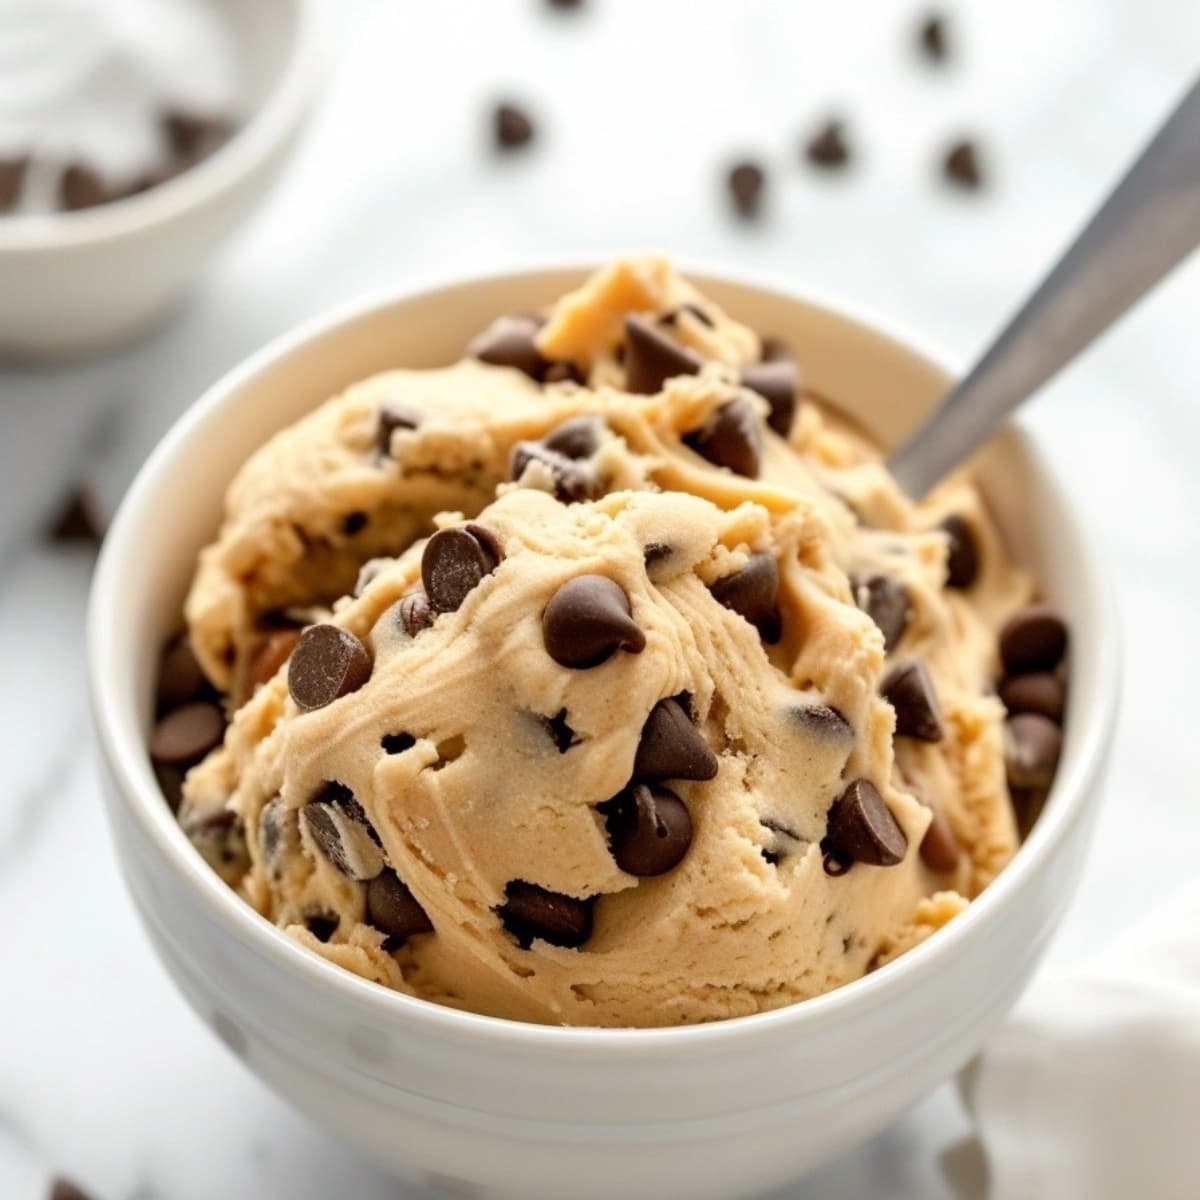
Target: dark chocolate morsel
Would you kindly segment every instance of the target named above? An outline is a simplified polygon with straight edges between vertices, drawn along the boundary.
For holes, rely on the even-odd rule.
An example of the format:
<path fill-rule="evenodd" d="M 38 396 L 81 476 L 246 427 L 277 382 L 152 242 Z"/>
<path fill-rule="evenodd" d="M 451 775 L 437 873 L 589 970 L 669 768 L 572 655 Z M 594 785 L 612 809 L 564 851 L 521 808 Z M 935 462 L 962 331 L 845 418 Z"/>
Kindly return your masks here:
<path fill-rule="evenodd" d="M 653 394 L 659 391 L 666 380 L 678 376 L 698 373 L 702 365 L 701 358 L 664 333 L 645 318 L 630 314 L 625 320 L 625 347 L 624 366 L 626 377 L 626 391 L 637 394 Z"/>
<path fill-rule="evenodd" d="M 197 697 L 205 688 L 206 680 L 189 638 L 186 634 L 180 634 L 168 644 L 162 656 L 158 678 L 157 701 L 160 711 L 177 707 Z"/>
<path fill-rule="evenodd" d="M 948 50 L 945 19 L 937 12 L 927 14 L 921 22 L 917 32 L 918 45 L 924 57 L 932 63 L 941 63 L 947 58 Z"/>
<path fill-rule="evenodd" d="M 14 206 L 22 189 L 23 183 L 28 165 L 28 158 L 24 157 L 0 158 L 0 215 Z"/>
<path fill-rule="evenodd" d="M 304 630 L 288 661 L 288 685 L 290 694 L 298 707 L 305 711 L 313 711 L 361 688 L 371 676 L 372 662 L 363 643 L 350 631 L 331 624 L 317 624 Z"/>
<path fill-rule="evenodd" d="M 929 869 L 938 873 L 947 873 L 953 871 L 960 861 L 961 853 L 959 844 L 946 818 L 938 809 L 934 808 L 931 812 L 931 820 L 919 846 L 919 854 L 922 860 Z"/>
<path fill-rule="evenodd" d="M 704 781 L 714 778 L 718 771 L 718 760 L 679 701 L 673 698 L 666 698 L 658 702 L 651 711 L 642 729 L 633 766 L 633 778 L 640 780 L 663 780 L 670 779 Z"/>
<path fill-rule="evenodd" d="M 1006 670 L 1011 675 L 1034 671 L 1052 671 L 1062 660 L 1066 651 L 1068 636 L 1066 624 L 1056 611 L 1041 603 L 1026 606 L 1015 613 L 1006 621 L 999 635 L 999 651 Z"/>
<path fill-rule="evenodd" d="M 738 614 L 758 629 L 765 642 L 772 643 L 779 640 L 780 633 L 780 619 L 776 603 L 779 583 L 778 566 L 773 556 L 766 552 L 753 553 L 743 568 L 714 582 L 708 589 L 719 603 Z"/>
<path fill-rule="evenodd" d="M 953 143 L 946 149 L 942 162 L 943 177 L 950 183 L 964 190 L 975 190 L 982 186 L 985 178 L 977 146 L 972 140 L 964 138 Z"/>
<path fill-rule="evenodd" d="M 883 634 L 885 653 L 892 651 L 902 638 L 908 627 L 911 608 L 909 593 L 905 585 L 893 576 L 879 572 L 864 574 L 857 573 L 850 576 L 851 591 L 857 606 L 868 614 Z"/>
<path fill-rule="evenodd" d="M 1058 676 L 1049 672 L 1035 672 L 1005 678 L 998 687 L 998 694 L 1010 714 L 1036 713 L 1061 725 L 1064 714 L 1066 701 L 1066 686 Z"/>
<path fill-rule="evenodd" d="M 416 637 L 419 633 L 433 624 L 435 616 L 424 593 L 419 591 L 403 596 L 398 607 L 398 617 L 400 625 L 410 637 Z"/>
<path fill-rule="evenodd" d="M 84 544 L 94 547 L 100 545 L 103 539 L 106 523 L 98 500 L 91 488 L 86 485 L 78 485 L 65 497 L 60 508 L 46 530 L 46 536 L 50 542 L 58 544 Z"/>
<path fill-rule="evenodd" d="M 789 343 L 778 337 L 771 335 L 767 335 L 761 338 L 760 359 L 761 363 L 788 362 L 795 362 L 796 358 L 793 350 Z"/>
<path fill-rule="evenodd" d="M 568 722 L 568 711 L 564 708 L 552 717 L 543 716 L 539 718 L 543 726 L 560 754 L 564 754 L 572 747 L 579 744 L 582 740 Z"/>
<path fill-rule="evenodd" d="M 614 857 L 621 870 L 640 878 L 661 875 L 675 867 L 686 854 L 692 839 L 692 823 L 687 807 L 677 795 L 665 788 L 636 783 L 600 807 L 606 816 L 606 825 Z"/>
<path fill-rule="evenodd" d="M 902 861 L 907 850 L 907 838 L 876 788 L 869 780 L 859 779 L 850 784 L 830 808 L 827 818 L 826 835 L 821 844 L 822 850 L 840 863 L 860 863 L 879 866 L 892 866 Z"/>
<path fill-rule="evenodd" d="M 785 358 L 772 361 L 765 361 L 745 367 L 742 371 L 740 378 L 743 385 L 766 399 L 770 407 L 768 422 L 773 431 L 784 437 L 790 432 L 796 408 L 799 379 L 798 369 L 794 360 Z"/>
<path fill-rule="evenodd" d="M 541 440 L 546 448 L 569 459 L 575 460 L 589 458 L 599 448 L 602 423 L 598 418 L 587 416 L 579 416 L 567 420 L 546 434 Z"/>
<path fill-rule="evenodd" d="M 632 618 L 629 599 L 620 585 L 606 576 L 586 574 L 571 578 L 559 588 L 546 607 L 542 618 L 545 649 L 553 660 L 563 666 L 582 669 L 600 665 L 619 649 L 638 654 L 645 648 L 645 635 Z"/>
<path fill-rule="evenodd" d="M 944 737 L 944 727 L 940 708 L 932 680 L 922 660 L 911 658 L 899 663 L 886 674 L 880 685 L 880 693 L 894 709 L 896 721 L 895 732 L 897 736 L 910 737 L 929 742 L 938 742 Z"/>
<path fill-rule="evenodd" d="M 716 410 L 700 428 L 684 436 L 684 442 L 714 465 L 728 468 L 737 474 L 749 478 L 758 478 L 761 466 L 762 435 L 758 417 L 752 406 L 743 399 L 739 398 L 728 402 Z"/>
<path fill-rule="evenodd" d="M 156 764 L 164 766 L 188 766 L 197 762 L 222 741 L 226 721 L 219 705 L 205 701 L 195 701 L 171 710 L 156 723 L 150 737 L 150 757 Z"/>
<path fill-rule="evenodd" d="M 844 122 L 839 119 L 828 119 L 807 140 L 804 147 L 804 153 L 807 160 L 812 165 L 825 170 L 837 170 L 845 167 L 850 159 L 850 150 L 846 139 Z"/>
<path fill-rule="evenodd" d="M 515 482 L 520 482 L 531 463 L 540 463 L 553 481 L 553 495 L 565 504 L 596 498 L 600 493 L 600 484 L 595 471 L 589 464 L 577 461 L 551 449 L 543 442 L 518 442 L 513 448 L 511 457 L 510 478 Z"/>
<path fill-rule="evenodd" d="M 541 939 L 552 945 L 569 948 L 578 947 L 586 942 L 592 931 L 594 898 L 581 899 L 549 890 L 521 880 L 514 880 L 507 885 L 505 903 L 498 907 L 497 912 L 504 926 L 523 948 L 528 949 L 533 939 Z"/>
<path fill-rule="evenodd" d="M 348 787 L 332 781 L 301 809 L 301 814 L 313 839 L 336 868 L 348 877 L 361 881 L 373 879 L 385 866 L 377 832 L 371 827 L 364 811 Z"/>
<path fill-rule="evenodd" d="M 766 185 L 766 172 L 759 164 L 748 161 L 735 163 L 727 172 L 727 186 L 735 211 L 744 218 L 752 218 L 758 215 Z"/>
<path fill-rule="evenodd" d="M 468 526 L 441 530 L 432 535 L 423 552 L 421 565 L 422 579 L 430 607 L 437 613 L 456 611 L 474 588 L 497 567 L 501 557 L 493 537 L 477 527 Z"/>
<path fill-rule="evenodd" d="M 52 1180 L 49 1193 L 49 1200 L 92 1200 L 91 1194 L 85 1191 L 73 1182 L 61 1177 L 57 1177 Z"/>
<path fill-rule="evenodd" d="M 434 927 L 424 910 L 408 888 L 391 868 L 386 868 L 366 885 L 366 921 L 390 938 L 404 940 L 416 934 L 432 932 Z"/>
<path fill-rule="evenodd" d="M 979 554 L 977 538 L 970 523 L 959 514 L 950 514 L 941 523 L 938 528 L 948 536 L 947 566 L 947 587 L 958 589 L 970 588 L 977 576 L 979 567 Z"/>
<path fill-rule="evenodd" d="M 500 316 L 468 344 L 466 353 L 470 356 L 491 365 L 514 368 L 535 379 L 539 379 L 548 365 L 536 347 L 536 337 L 543 323 L 540 318 L 525 314 Z"/>
<path fill-rule="evenodd" d="M 531 142 L 535 132 L 533 122 L 525 111 L 514 103 L 507 102 L 496 104 L 492 115 L 493 135 L 496 146 L 502 150 L 512 150 L 523 146 Z"/>
<path fill-rule="evenodd" d="M 390 456 L 392 433 L 398 429 L 415 430 L 421 421 L 419 415 L 402 406 L 384 402 L 379 408 L 376 438 L 376 450 L 382 457 Z"/>
<path fill-rule="evenodd" d="M 1058 726 L 1046 717 L 1032 713 L 1023 713 L 1010 717 L 1005 726 L 1005 742 L 1007 777 L 1010 787 L 1014 789 L 1044 790 L 1049 787 L 1053 779 L 1062 748 L 1062 733 Z"/>

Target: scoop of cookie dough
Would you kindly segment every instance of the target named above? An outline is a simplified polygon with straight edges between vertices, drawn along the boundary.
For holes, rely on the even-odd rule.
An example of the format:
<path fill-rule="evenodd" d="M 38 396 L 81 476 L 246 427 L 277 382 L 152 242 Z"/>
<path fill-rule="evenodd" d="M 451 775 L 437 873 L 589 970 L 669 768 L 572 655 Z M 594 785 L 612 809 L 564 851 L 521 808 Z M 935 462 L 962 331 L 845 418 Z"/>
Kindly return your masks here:
<path fill-rule="evenodd" d="M 512 314 L 471 343 L 474 359 L 440 371 L 393 372 L 358 384 L 267 444 L 234 481 L 220 537 L 204 552 L 188 603 L 191 640 L 212 681 L 238 702 L 223 743 L 187 775 L 180 818 L 191 831 L 222 830 L 219 869 L 252 905 L 317 953 L 400 992 L 493 1015 L 560 1024 L 665 1025 L 712 1020 L 782 1006 L 851 981 L 935 931 L 993 879 L 1017 845 L 1004 768 L 1003 709 L 992 692 L 999 627 L 1031 594 L 1029 579 L 1009 564 L 972 483 L 960 477 L 916 507 L 896 489 L 867 439 L 802 396 L 797 369 L 769 342 L 729 318 L 656 259 L 613 265 L 544 314 Z M 296 627 L 279 655 L 277 625 L 291 614 Z"/>

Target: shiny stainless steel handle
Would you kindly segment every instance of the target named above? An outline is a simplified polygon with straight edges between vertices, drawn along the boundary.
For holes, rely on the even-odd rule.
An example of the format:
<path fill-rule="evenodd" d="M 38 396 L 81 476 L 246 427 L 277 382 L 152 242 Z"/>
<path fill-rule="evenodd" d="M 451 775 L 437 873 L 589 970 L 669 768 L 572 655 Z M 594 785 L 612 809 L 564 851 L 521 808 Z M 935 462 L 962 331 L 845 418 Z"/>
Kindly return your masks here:
<path fill-rule="evenodd" d="M 969 373 L 952 389 L 933 416 L 894 454 L 889 466 L 903 488 L 917 499 L 989 437 L 1003 419 L 1104 331 L 1200 243 L 1200 84 L 1198 80 L 1078 237 Z"/>

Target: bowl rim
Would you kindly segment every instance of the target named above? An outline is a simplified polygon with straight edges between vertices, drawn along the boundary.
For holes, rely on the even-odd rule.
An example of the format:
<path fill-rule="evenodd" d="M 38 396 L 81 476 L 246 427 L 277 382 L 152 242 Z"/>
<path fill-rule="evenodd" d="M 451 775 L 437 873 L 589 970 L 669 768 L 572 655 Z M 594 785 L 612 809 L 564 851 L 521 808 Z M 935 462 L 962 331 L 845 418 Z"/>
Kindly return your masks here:
<path fill-rule="evenodd" d="M 263 99 L 220 148 L 175 176 L 136 195 L 73 212 L 22 214 L 0 218 L 0 254 L 7 256 L 63 251 L 135 235 L 171 221 L 191 209 L 205 205 L 250 172 L 288 138 L 309 106 L 321 74 L 321 57 L 314 0 L 278 0 L 290 7 L 295 23 L 281 71 Z"/>
<path fill-rule="evenodd" d="M 273 363 L 394 306 L 469 287 L 560 275 L 583 278 L 598 268 L 594 259 L 467 273 L 387 290 L 333 308 L 279 335 L 221 376 L 183 413 L 151 452 L 132 482 L 107 533 L 93 578 L 86 623 L 86 655 L 93 726 L 116 789 L 142 834 L 223 931 L 342 1005 L 354 1005 L 366 1016 L 460 1042 L 475 1039 L 524 1053 L 621 1054 L 631 1058 L 658 1057 L 683 1050 L 728 1051 L 749 1037 L 810 1032 L 913 987 L 954 959 L 961 944 L 992 927 L 1098 799 L 1093 785 L 1103 765 L 1116 714 L 1121 668 L 1114 589 L 1088 524 L 1068 501 L 1056 475 L 1020 422 L 1007 423 L 996 436 L 1015 438 L 1024 458 L 1067 521 L 1084 566 L 1083 578 L 1097 617 L 1097 638 L 1090 648 L 1100 685 L 1090 701 L 1091 720 L 1073 728 L 1074 753 L 1058 772 L 1038 822 L 996 879 L 946 926 L 880 969 L 823 994 L 776 1009 L 702 1024 L 661 1027 L 611 1027 L 534 1024 L 457 1009 L 389 989 L 342 968 L 307 949 L 252 908 L 205 863 L 187 839 L 156 784 L 136 721 L 119 728 L 109 696 L 119 665 L 108 661 L 106 630 L 118 622 L 125 567 L 136 556 L 135 529 L 181 451 L 239 391 Z M 766 293 L 769 299 L 804 304 L 889 342 L 950 378 L 944 357 L 863 306 L 832 302 L 818 293 L 794 291 L 785 280 L 683 260 L 678 269 L 701 289 L 712 284 Z"/>

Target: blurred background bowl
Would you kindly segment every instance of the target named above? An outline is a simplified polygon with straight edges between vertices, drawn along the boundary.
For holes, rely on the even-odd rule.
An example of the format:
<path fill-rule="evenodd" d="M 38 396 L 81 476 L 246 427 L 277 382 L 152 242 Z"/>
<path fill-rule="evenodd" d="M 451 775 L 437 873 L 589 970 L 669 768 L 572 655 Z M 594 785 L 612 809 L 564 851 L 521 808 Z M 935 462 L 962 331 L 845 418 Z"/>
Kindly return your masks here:
<path fill-rule="evenodd" d="M 196 1012 L 240 1058 L 290 1102 L 395 1171 L 450 1195 L 589 1200 L 670 1195 L 698 1199 L 749 1195 L 811 1169 L 880 1129 L 974 1055 L 1017 999 L 1074 894 L 1097 809 L 1119 689 L 1118 634 L 1107 580 L 1053 474 L 1026 437 L 1010 426 L 980 455 L 977 476 L 1013 555 L 1033 570 L 1048 601 L 1063 611 L 1072 629 L 1072 694 L 1062 760 L 1044 811 L 1012 863 L 967 911 L 902 958 L 830 994 L 771 1012 L 690 1028 L 621 1031 L 524 1025 L 454 1010 L 383 989 L 312 954 L 256 913 L 205 864 L 176 822 L 155 781 L 146 752 L 159 650 L 174 629 L 197 552 L 217 531 L 226 484 L 262 441 L 353 381 L 389 367 L 438 365 L 455 360 L 469 337 L 499 313 L 538 309 L 583 280 L 583 270 L 545 270 L 494 276 L 370 303 L 280 338 L 219 381 L 168 434 L 135 480 L 105 542 L 90 601 L 87 662 L 108 808 L 122 871 L 155 950 Z M 891 445 L 937 401 L 950 380 L 932 360 L 868 324 L 783 292 L 694 273 L 693 281 L 728 312 L 794 346 L 810 388 Z"/>
<path fill-rule="evenodd" d="M 25 359 L 70 356 L 109 348 L 143 331 L 178 302 L 217 248 L 254 208 L 280 170 L 312 103 L 319 73 L 309 0 L 212 0 L 221 19 L 230 27 L 239 68 L 242 123 L 231 139 L 209 157 L 166 182 L 131 197 L 77 212 L 0 218 L 0 356 Z"/>

